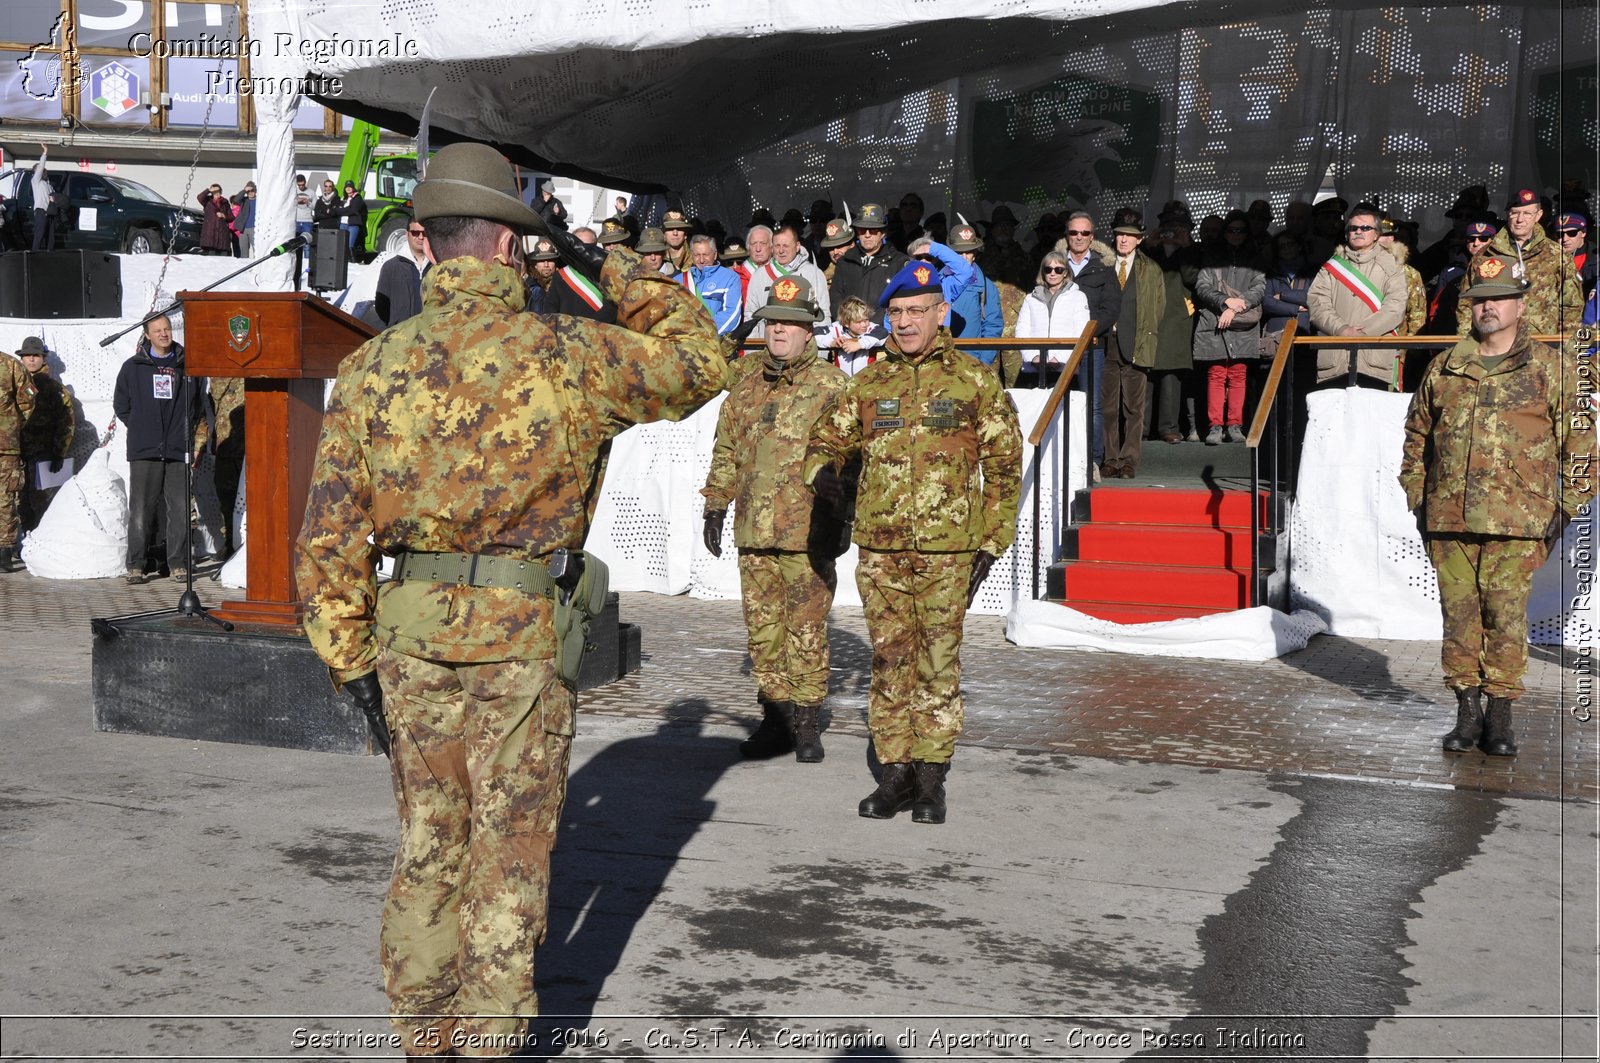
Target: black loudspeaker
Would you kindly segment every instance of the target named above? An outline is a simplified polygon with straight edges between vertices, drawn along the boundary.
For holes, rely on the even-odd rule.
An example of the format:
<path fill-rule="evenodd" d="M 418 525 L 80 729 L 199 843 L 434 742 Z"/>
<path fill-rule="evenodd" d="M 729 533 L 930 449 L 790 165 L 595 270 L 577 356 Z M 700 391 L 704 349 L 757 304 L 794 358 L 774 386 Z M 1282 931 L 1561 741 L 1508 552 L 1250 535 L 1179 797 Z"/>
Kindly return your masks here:
<path fill-rule="evenodd" d="M 12 252 L 0 256 L 0 317 L 27 318 L 120 318 L 122 295 L 120 260 L 110 253 L 79 251 L 50 251 L 46 252 Z"/>
<path fill-rule="evenodd" d="M 315 290 L 343 289 L 347 286 L 348 260 L 348 235 L 341 229 L 321 229 L 316 232 L 310 267 L 309 286 Z"/>

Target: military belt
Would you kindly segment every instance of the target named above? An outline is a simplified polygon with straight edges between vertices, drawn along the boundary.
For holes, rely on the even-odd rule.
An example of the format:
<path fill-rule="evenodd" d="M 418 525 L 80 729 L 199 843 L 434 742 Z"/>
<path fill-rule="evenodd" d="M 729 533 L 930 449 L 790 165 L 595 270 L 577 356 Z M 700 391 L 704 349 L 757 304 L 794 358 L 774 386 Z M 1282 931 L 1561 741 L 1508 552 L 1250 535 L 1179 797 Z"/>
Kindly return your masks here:
<path fill-rule="evenodd" d="M 487 588 L 518 589 L 530 594 L 554 598 L 556 587 L 544 563 L 510 556 L 407 551 L 397 555 L 394 568 L 395 579 L 399 581 L 413 580 Z"/>

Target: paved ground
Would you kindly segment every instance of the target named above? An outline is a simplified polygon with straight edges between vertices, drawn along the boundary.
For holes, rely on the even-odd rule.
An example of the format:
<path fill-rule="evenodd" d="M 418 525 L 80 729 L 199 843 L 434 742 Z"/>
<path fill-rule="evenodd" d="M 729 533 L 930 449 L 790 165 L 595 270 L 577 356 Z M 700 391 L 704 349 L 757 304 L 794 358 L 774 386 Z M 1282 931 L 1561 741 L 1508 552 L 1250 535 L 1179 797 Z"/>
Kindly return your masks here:
<path fill-rule="evenodd" d="M 951 822 L 939 829 L 858 819 L 853 803 L 870 788 L 863 725 L 868 654 L 859 613 L 836 615 L 833 717 L 824 764 L 741 764 L 734 749 L 752 714 L 737 605 L 627 594 L 623 618 L 643 624 L 647 661 L 641 674 L 585 697 L 551 899 L 551 934 L 539 954 L 541 1052 L 558 1040 L 566 1058 L 746 1059 L 943 1058 L 1121 1059 L 1144 1054 L 1184 1058 L 1595 1059 L 1597 793 L 1593 726 L 1571 716 L 1578 679 L 1553 653 L 1536 658 L 1515 762 L 1442 757 L 1435 746 L 1450 717 L 1435 675 L 1437 645 L 1318 639 L 1304 652 L 1269 664 L 1238 665 L 1015 649 L 992 617 L 972 621 L 965 658 L 970 732 L 951 778 Z M 10 651 L 0 667 L 7 740 L 0 748 L 0 1053 L 32 1058 L 393 1058 L 375 955 L 377 915 L 394 839 L 392 801 L 382 760 L 93 732 L 90 721 L 88 617 L 170 606 L 174 584 L 48 583 L 21 574 L 0 579 L 0 612 Z"/>

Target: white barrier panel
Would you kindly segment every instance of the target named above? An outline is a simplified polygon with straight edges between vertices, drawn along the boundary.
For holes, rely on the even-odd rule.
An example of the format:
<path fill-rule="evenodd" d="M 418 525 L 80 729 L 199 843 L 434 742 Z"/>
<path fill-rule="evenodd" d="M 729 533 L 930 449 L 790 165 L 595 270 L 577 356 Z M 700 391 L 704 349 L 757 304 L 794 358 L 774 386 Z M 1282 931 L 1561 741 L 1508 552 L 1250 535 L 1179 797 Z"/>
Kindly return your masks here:
<path fill-rule="evenodd" d="M 1106 650 L 1143 655 L 1251 661 L 1266 660 L 1305 648 L 1311 637 L 1328 629 L 1322 618 L 1305 609 L 1290 615 L 1264 606 L 1181 620 L 1127 625 L 1102 620 L 1053 602 L 1021 600 L 1007 618 L 1006 637 L 1018 646 Z"/>
<path fill-rule="evenodd" d="M 1443 636 L 1436 580 L 1398 481 L 1402 453 L 1403 425 L 1411 397 L 1360 389 L 1333 389 L 1309 395 L 1309 418 L 1292 523 L 1291 597 L 1295 610 L 1308 609 L 1325 618 L 1332 634 L 1355 637 L 1437 640 Z M 1595 613 L 1591 595 L 1594 573 L 1593 505 L 1585 516 L 1568 527 L 1563 545 L 1537 574 L 1529 607 L 1531 643 L 1581 645 L 1594 639 Z"/>
<path fill-rule="evenodd" d="M 711 556 L 702 543 L 704 501 L 699 492 L 709 471 L 717 417 L 724 396 L 720 396 L 685 421 L 635 426 L 616 439 L 586 548 L 598 554 L 610 566 L 613 590 L 688 593 L 703 599 L 735 599 L 740 596 L 736 549 L 726 547 L 720 560 Z M 1033 449 L 1025 440 L 1044 405 L 1049 392 L 1031 389 L 1007 392 L 1018 409 L 1024 437 L 1023 486 L 1015 543 L 996 563 L 980 591 L 972 611 L 994 615 L 1006 614 L 1017 600 L 1033 597 Z M 1042 440 L 1040 538 L 1046 543 L 1038 573 L 1041 588 L 1059 538 L 1056 528 L 1060 507 L 1061 458 L 1058 419 Z M 1072 442 L 1073 491 L 1083 487 L 1083 395 L 1069 391 L 1075 427 Z M 855 580 L 856 548 L 839 559 L 836 605 L 860 606 Z M 730 511 L 723 541 L 731 545 L 733 515 Z"/>

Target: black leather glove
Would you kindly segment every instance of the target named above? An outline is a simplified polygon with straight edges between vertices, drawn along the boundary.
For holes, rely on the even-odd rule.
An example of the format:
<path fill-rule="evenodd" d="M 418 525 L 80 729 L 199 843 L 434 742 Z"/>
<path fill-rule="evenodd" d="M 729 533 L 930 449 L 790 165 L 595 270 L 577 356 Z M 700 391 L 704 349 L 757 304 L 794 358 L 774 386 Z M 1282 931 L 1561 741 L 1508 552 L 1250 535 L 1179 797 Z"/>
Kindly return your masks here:
<path fill-rule="evenodd" d="M 972 573 L 969 581 L 967 607 L 970 608 L 975 599 L 979 589 L 989 573 L 996 559 L 993 555 L 980 549 L 974 556 Z"/>
<path fill-rule="evenodd" d="M 761 319 L 751 317 L 743 322 L 724 337 L 725 348 L 728 354 L 741 348 L 750 335 L 761 323 Z"/>
<path fill-rule="evenodd" d="M 1413 512 L 1417 529 L 1419 536 L 1425 540 L 1427 536 L 1426 505 L 1424 502 L 1416 508 Z"/>
<path fill-rule="evenodd" d="M 720 558 L 722 554 L 722 539 L 723 529 L 726 512 L 707 510 L 704 515 L 703 541 L 708 551 L 715 557 Z"/>
<path fill-rule="evenodd" d="M 601 283 L 601 274 L 607 254 L 604 247 L 584 243 L 563 227 L 549 226 L 546 233 L 539 234 L 550 241 L 565 263 L 586 276 L 598 287 Z"/>
<path fill-rule="evenodd" d="M 853 514 L 857 490 L 857 479 L 859 472 L 859 462 L 852 462 L 837 472 L 832 466 L 823 466 L 814 477 L 812 484 L 815 494 L 833 507 L 835 514 L 846 520 Z"/>
<path fill-rule="evenodd" d="M 384 715 L 382 693 L 376 673 L 371 672 L 344 683 L 344 688 L 351 696 L 366 718 L 373 741 L 387 758 L 391 754 L 391 733 Z"/>
<path fill-rule="evenodd" d="M 60 472 L 63 467 L 64 459 L 58 457 L 50 460 L 48 467 L 50 473 L 55 474 Z"/>

